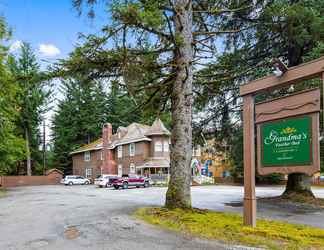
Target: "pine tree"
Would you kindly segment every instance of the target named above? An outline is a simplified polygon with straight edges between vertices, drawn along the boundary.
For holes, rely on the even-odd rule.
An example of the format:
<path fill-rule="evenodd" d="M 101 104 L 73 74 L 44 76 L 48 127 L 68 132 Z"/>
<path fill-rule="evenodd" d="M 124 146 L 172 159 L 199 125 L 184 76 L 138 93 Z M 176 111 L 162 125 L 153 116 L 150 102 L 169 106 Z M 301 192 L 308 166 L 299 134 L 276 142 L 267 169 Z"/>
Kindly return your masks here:
<path fill-rule="evenodd" d="M 72 166 L 72 162 L 69 153 L 82 145 L 89 143 L 101 137 L 101 129 L 103 124 L 107 121 L 108 111 L 108 106 L 107 95 L 103 88 L 103 85 L 99 82 L 93 81 L 91 82 L 80 77 L 73 79 L 63 80 L 61 91 L 64 95 L 64 99 L 58 103 L 58 107 L 53 118 L 53 129 L 54 154 L 55 164 L 67 174 L 71 174 Z"/>
<path fill-rule="evenodd" d="M 23 43 L 19 57 L 16 59 L 12 54 L 8 59 L 8 64 L 11 73 L 17 86 L 18 90 L 16 97 L 20 109 L 17 125 L 25 141 L 26 155 L 26 163 L 27 175 L 32 175 L 32 159 L 36 165 L 39 157 L 39 137 L 39 127 L 42 117 L 47 110 L 47 102 L 51 92 L 46 89 L 47 83 L 42 77 L 43 73 L 40 71 L 40 67 L 30 45 L 27 43 Z"/>
<path fill-rule="evenodd" d="M 319 56 L 323 53 L 324 25 L 324 0 L 309 0 L 305 1 L 293 0 L 282 0 L 266 1 L 260 0 L 255 2 L 255 8 L 242 10 L 236 12 L 232 15 L 224 15 L 220 23 L 221 27 L 227 29 L 242 29 L 242 32 L 229 34 L 226 38 L 225 43 L 226 46 L 225 51 L 216 63 L 212 63 L 207 69 L 203 69 L 208 76 L 214 78 L 216 88 L 209 88 L 209 94 L 216 97 L 223 92 L 226 92 L 227 96 L 233 96 L 233 99 L 237 99 L 239 94 L 238 89 L 240 84 L 272 73 L 273 69 L 271 63 L 272 58 L 279 58 L 290 67 L 295 66 L 301 63 Z M 289 175 L 285 194 L 298 193 L 313 196 L 310 185 L 309 179 L 306 175 L 297 173 Z M 256 96 L 257 100 L 263 100 L 275 95 L 269 92 L 264 95 Z M 313 85 L 308 82 L 300 86 L 308 88 Z M 279 94 L 287 94 L 286 90 L 282 90 Z M 234 111 L 231 115 L 235 115 L 237 110 L 234 105 Z M 230 98 L 227 105 L 231 106 L 231 100 Z M 206 91 L 210 85 L 200 91 Z M 213 107 L 219 104 L 216 101 Z M 203 76 L 198 80 L 203 81 Z M 242 152 L 240 149 L 234 152 Z M 211 118 L 207 116 L 206 121 Z M 234 147 L 240 144 L 235 143 Z M 257 13 L 254 9 L 258 9 Z"/>
<path fill-rule="evenodd" d="M 194 66 L 200 65 L 207 58 L 215 54 L 215 38 L 225 33 L 240 32 L 239 30 L 220 30 L 217 25 L 220 16 L 226 13 L 233 13 L 238 10 L 248 8 L 244 3 L 230 4 L 226 1 L 200 1 L 182 0 L 162 1 L 148 0 L 142 1 L 133 0 L 129 1 L 107 1 L 109 8 L 109 15 L 113 20 L 103 29 L 104 35 L 100 37 L 92 35 L 87 37 L 85 43 L 74 51 L 69 59 L 62 62 L 62 68 L 65 74 L 74 71 L 82 72 L 90 77 L 101 78 L 120 78 L 130 94 L 141 96 L 139 107 L 157 106 L 156 111 L 162 111 L 170 107 L 172 128 L 170 159 L 170 171 L 171 175 L 166 200 L 166 207 L 191 207 L 190 185 L 191 181 L 192 129 L 193 76 L 195 72 Z M 82 10 L 83 3 L 88 3 L 90 7 L 89 15 L 94 16 L 93 5 L 96 1 L 73 0 L 74 4 L 78 10 Z"/>
<path fill-rule="evenodd" d="M 4 19 L 0 18 L 0 175 L 10 174 L 10 173 L 14 172 L 16 164 L 19 160 L 23 159 L 24 153 L 24 140 L 16 132 L 17 128 L 16 123 L 19 113 L 19 109 L 18 104 L 15 98 L 17 93 L 18 89 L 14 82 L 6 64 L 5 65 L 5 61 L 7 54 L 7 48 L 3 45 L 5 40 L 9 39 L 10 33 L 8 30 Z"/>

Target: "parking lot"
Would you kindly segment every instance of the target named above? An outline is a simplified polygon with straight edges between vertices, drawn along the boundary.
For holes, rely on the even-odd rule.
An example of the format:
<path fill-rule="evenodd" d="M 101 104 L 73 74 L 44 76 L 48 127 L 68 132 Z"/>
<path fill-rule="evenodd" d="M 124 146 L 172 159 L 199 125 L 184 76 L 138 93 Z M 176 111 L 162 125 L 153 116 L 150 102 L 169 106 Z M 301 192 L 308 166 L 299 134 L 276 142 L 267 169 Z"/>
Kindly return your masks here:
<path fill-rule="evenodd" d="M 123 250 L 128 249 L 224 249 L 227 247 L 217 242 L 201 240 L 165 231 L 143 223 L 132 217 L 132 213 L 137 207 L 163 205 L 166 188 L 159 188 L 155 187 L 123 190 L 101 189 L 92 185 L 86 186 L 58 186 L 21 187 L 10 189 L 6 197 L 0 199 L 0 249 L 117 249 Z M 193 206 L 221 211 L 242 212 L 242 208 L 239 204 L 243 196 L 243 188 L 238 186 L 205 186 L 192 188 L 192 198 Z M 296 223 L 302 223 L 324 227 L 324 212 L 315 210 L 306 212 L 288 206 L 281 210 L 269 205 L 259 205 L 257 216 L 284 220 Z M 273 196 L 278 195 L 283 191 L 283 187 L 257 187 L 257 196 Z M 324 188 L 314 188 L 314 193 L 319 197 L 324 198 Z"/>

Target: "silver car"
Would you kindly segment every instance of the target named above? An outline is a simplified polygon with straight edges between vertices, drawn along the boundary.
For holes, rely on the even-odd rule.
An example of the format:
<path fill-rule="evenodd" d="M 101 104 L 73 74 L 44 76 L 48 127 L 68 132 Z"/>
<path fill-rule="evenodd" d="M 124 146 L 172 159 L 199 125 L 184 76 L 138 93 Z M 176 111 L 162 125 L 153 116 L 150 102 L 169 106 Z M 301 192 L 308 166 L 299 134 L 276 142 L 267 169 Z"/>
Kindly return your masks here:
<path fill-rule="evenodd" d="M 90 180 L 82 176 L 76 175 L 68 175 L 63 179 L 62 179 L 61 183 L 65 185 L 71 185 L 69 186 L 76 185 L 87 185 L 91 183 Z"/>

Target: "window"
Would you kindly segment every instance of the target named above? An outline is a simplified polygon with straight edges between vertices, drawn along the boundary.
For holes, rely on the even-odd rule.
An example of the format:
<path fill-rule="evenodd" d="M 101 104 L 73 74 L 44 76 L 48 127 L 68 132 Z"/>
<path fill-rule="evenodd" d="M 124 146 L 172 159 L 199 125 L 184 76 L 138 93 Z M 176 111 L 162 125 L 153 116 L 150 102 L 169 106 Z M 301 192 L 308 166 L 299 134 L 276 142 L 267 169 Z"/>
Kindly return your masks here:
<path fill-rule="evenodd" d="M 84 161 L 90 161 L 91 157 L 90 155 L 90 151 L 86 151 L 85 153 L 84 151 Z"/>
<path fill-rule="evenodd" d="M 169 152 L 169 142 L 170 141 L 166 140 L 164 142 L 164 152 Z"/>
<path fill-rule="evenodd" d="M 122 166 L 120 163 L 118 166 L 118 176 L 121 177 L 122 176 L 123 168 L 122 170 Z"/>
<path fill-rule="evenodd" d="M 122 146 L 118 146 L 117 150 L 118 150 L 117 154 L 119 159 L 120 158 L 122 157 Z"/>
<path fill-rule="evenodd" d="M 129 154 L 130 156 L 134 156 L 135 154 L 135 143 L 131 143 L 130 145 L 129 143 Z"/>
<path fill-rule="evenodd" d="M 92 168 L 86 168 L 86 178 L 88 178 L 92 177 Z"/>
<path fill-rule="evenodd" d="M 160 141 L 156 141 L 154 147 L 154 151 L 157 152 L 162 152 L 162 143 Z"/>
<path fill-rule="evenodd" d="M 135 172 L 136 168 L 135 170 L 135 166 L 132 162 L 130 165 L 130 174 L 135 174 L 136 170 Z"/>
<path fill-rule="evenodd" d="M 102 162 L 103 158 L 103 150 L 101 150 L 100 155 L 100 159 Z"/>

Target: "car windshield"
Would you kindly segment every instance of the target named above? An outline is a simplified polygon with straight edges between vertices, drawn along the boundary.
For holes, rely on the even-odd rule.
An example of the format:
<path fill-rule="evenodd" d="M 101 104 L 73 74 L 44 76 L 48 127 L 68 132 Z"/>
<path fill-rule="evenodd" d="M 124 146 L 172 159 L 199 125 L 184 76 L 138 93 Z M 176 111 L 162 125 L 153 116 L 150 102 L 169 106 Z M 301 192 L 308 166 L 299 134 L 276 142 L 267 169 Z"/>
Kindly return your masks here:
<path fill-rule="evenodd" d="M 102 178 L 102 175 L 99 175 L 95 178 L 99 179 Z"/>

